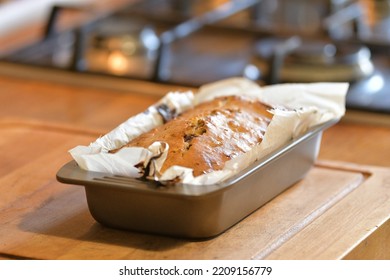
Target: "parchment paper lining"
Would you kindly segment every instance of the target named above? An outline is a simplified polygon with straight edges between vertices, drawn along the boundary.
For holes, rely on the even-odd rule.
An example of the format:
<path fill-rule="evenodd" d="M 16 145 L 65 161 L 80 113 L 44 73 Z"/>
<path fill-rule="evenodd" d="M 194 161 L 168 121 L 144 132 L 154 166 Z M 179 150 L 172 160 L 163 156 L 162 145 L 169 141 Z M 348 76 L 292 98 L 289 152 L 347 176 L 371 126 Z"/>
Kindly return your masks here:
<path fill-rule="evenodd" d="M 332 119 L 339 119 L 345 114 L 345 98 L 348 87 L 348 83 L 320 83 L 298 84 L 284 84 L 261 87 L 251 81 L 241 78 L 232 78 L 201 86 L 196 94 L 189 92 L 170 92 L 155 104 L 149 107 L 146 111 L 128 119 L 110 132 L 99 138 L 88 146 L 77 146 L 69 151 L 72 156 L 81 168 L 87 170 L 134 177 L 146 177 L 153 180 L 164 182 L 179 182 L 201 185 L 214 184 L 222 181 L 232 176 L 250 164 L 276 149 L 290 140 L 304 133 L 308 128 Z M 212 100 L 218 96 L 239 95 L 257 99 L 272 106 L 273 117 L 264 136 L 263 141 L 248 152 L 237 157 L 227 162 L 223 170 L 212 172 L 195 178 L 192 173 L 192 169 L 179 166 L 173 166 L 160 175 L 159 171 L 165 160 L 169 147 L 168 143 L 155 142 L 147 149 L 139 147 L 131 147 L 123 148 L 114 154 L 107 151 L 120 148 L 132 139 L 153 128 L 160 125 L 184 111 L 192 108 L 198 104 Z"/>

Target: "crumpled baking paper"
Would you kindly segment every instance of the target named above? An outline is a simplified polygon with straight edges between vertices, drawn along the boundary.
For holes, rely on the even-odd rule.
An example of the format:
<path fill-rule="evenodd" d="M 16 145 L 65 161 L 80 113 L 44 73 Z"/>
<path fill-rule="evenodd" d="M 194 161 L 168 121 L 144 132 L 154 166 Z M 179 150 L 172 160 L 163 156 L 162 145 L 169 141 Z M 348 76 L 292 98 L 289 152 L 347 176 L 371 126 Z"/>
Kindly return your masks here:
<path fill-rule="evenodd" d="M 261 87 L 255 83 L 244 78 L 231 78 L 202 86 L 195 95 L 192 91 L 184 92 L 171 92 L 166 95 L 158 102 L 150 107 L 145 111 L 129 119 L 88 146 L 77 146 L 69 151 L 80 168 L 91 171 L 134 177 L 145 177 L 152 180 L 163 182 L 179 182 L 197 185 L 205 185 L 218 183 L 232 176 L 255 161 L 275 150 L 292 139 L 302 134 L 311 127 L 333 119 L 339 119 L 345 114 L 345 98 L 348 88 L 348 83 L 318 83 L 296 84 L 284 84 Z M 120 148 L 132 139 L 153 128 L 160 125 L 184 111 L 192 108 L 198 104 L 204 103 L 219 96 L 235 95 L 246 96 L 269 104 L 272 108 L 273 117 L 265 133 L 263 140 L 250 151 L 239 156 L 225 163 L 224 169 L 195 177 L 193 176 L 192 169 L 180 166 L 173 166 L 161 174 L 160 170 L 166 158 L 169 147 L 167 143 L 155 142 L 147 149 L 139 147 L 125 147 L 114 153 L 109 153 L 108 151 Z"/>

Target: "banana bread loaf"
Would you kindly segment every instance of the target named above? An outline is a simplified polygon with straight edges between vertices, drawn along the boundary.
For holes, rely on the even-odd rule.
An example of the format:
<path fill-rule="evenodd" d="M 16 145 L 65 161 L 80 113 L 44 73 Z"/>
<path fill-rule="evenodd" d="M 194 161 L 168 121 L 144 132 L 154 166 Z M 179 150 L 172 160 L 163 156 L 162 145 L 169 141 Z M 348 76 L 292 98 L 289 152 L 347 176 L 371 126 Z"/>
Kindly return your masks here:
<path fill-rule="evenodd" d="M 171 166 L 177 165 L 193 169 L 193 175 L 196 176 L 222 169 L 226 161 L 232 159 L 238 155 L 248 151 L 256 144 L 261 142 L 264 134 L 273 115 L 268 111 L 270 107 L 258 101 L 254 101 L 247 98 L 236 96 L 226 96 L 217 98 L 211 101 L 200 104 L 192 109 L 186 111 L 175 118 L 156 128 L 135 138 L 128 143 L 125 147 L 141 147 L 148 148 L 152 143 L 159 141 L 168 143 L 169 147 L 167 158 L 161 170 L 162 173 Z"/>

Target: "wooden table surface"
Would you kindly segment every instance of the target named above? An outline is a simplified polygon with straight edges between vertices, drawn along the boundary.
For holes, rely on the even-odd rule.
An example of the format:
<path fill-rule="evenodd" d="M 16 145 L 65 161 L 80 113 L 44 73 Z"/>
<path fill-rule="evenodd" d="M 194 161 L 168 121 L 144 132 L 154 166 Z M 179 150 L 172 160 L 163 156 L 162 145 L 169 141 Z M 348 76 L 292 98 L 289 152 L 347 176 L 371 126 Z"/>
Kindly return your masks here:
<path fill-rule="evenodd" d="M 373 125 L 343 121 L 324 132 L 318 163 L 304 179 L 222 234 L 213 239 L 196 241 L 111 229 L 98 224 L 89 212 L 83 187 L 63 184 L 56 181 L 56 172 L 71 159 L 67 151 L 77 145 L 86 145 L 130 117 L 141 112 L 170 90 L 180 90 L 184 88 L 133 81 L 123 84 L 120 91 L 105 87 L 105 80 L 95 80 L 96 87 L 83 86 L 83 81 L 65 84 L 46 81 L 32 71 L 23 74 L 24 79 L 11 76 L 21 70 L 8 67 L 0 67 L 0 259 L 390 259 L 390 126 Z M 19 45 L 34 41 L 42 32 L 44 25 L 37 23 L 6 38 L 0 38 L 0 54 L 11 50 Z M 134 0 L 117 0 L 99 2 L 114 7 Z M 390 123 L 388 115 L 381 123 Z"/>
<path fill-rule="evenodd" d="M 390 259 L 390 127 L 354 123 L 343 121 L 324 132 L 318 163 L 304 179 L 224 233 L 212 239 L 197 241 L 110 229 L 95 222 L 89 212 L 83 187 L 63 184 L 56 181 L 56 173 L 62 165 L 71 160 L 68 150 L 78 144 L 86 145 L 133 115 L 142 111 L 159 99 L 160 95 L 175 87 L 145 83 L 135 84 L 127 92 L 0 76 L 0 259 L 223 259 Z"/>

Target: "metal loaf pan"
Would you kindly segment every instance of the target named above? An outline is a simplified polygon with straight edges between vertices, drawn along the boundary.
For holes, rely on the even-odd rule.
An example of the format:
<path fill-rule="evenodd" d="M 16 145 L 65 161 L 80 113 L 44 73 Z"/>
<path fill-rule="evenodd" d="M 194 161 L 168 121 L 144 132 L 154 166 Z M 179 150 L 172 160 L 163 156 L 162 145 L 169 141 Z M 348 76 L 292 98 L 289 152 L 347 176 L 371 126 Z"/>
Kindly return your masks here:
<path fill-rule="evenodd" d="M 57 174 L 57 180 L 63 183 L 84 185 L 89 209 L 95 220 L 106 226 L 121 229 L 181 237 L 192 238 L 209 238 L 222 233 L 304 177 L 313 165 L 318 155 L 323 130 L 337 121 L 331 121 L 312 128 L 306 133 L 298 138 L 291 141 L 276 151 L 251 165 L 235 176 L 221 183 L 203 186 L 186 184 L 178 184 L 170 186 L 162 186 L 154 182 L 114 175 L 87 171 L 80 169 L 75 161 L 69 162 L 60 169 Z"/>

